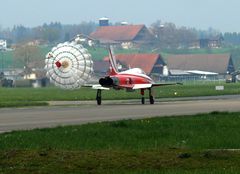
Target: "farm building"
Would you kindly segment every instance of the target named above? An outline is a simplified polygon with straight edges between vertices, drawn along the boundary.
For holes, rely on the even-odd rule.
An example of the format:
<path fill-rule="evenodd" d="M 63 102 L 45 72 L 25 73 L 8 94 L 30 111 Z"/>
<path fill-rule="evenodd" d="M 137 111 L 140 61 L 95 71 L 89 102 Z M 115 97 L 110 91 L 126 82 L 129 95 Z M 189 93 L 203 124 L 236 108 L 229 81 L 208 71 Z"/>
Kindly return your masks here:
<path fill-rule="evenodd" d="M 222 45 L 224 38 L 221 36 L 216 36 L 218 37 L 210 38 L 202 38 L 198 40 L 191 43 L 189 48 L 192 49 L 198 49 L 202 48 L 204 49 L 208 48 L 210 49 L 217 48 L 221 48 L 222 46 Z"/>
<path fill-rule="evenodd" d="M 140 68 L 148 75 L 152 75 L 150 76 L 155 77 L 159 78 L 159 76 L 167 76 L 168 74 L 168 70 L 166 64 L 160 54 L 120 54 L 115 56 L 118 64 L 119 66 L 119 70 L 122 71 L 126 70 L 130 68 Z M 107 61 L 110 59 L 107 57 L 103 60 Z"/>
<path fill-rule="evenodd" d="M 197 75 L 206 77 L 207 76 L 218 76 L 218 78 L 224 78 L 229 74 L 233 73 L 235 70 L 232 58 L 230 54 L 200 54 L 196 55 L 173 55 L 167 56 L 167 61 L 168 67 L 170 70 L 170 75 Z"/>
<path fill-rule="evenodd" d="M 122 25 L 120 26 L 101 26 L 94 32 L 90 34 L 90 37 L 94 39 L 99 41 L 102 44 L 111 44 L 120 45 L 124 48 L 127 49 L 139 44 L 148 44 L 152 42 L 153 42 L 154 37 L 150 32 L 145 25 Z"/>

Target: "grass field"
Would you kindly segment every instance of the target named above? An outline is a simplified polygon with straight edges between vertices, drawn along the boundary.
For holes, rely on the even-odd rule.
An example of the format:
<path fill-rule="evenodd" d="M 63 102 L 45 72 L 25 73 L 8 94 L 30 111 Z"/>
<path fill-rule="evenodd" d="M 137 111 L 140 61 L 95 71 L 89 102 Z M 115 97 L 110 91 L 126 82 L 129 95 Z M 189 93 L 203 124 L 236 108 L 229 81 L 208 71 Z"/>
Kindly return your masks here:
<path fill-rule="evenodd" d="M 105 173 L 142 173 L 151 174 L 160 173 L 177 174 L 194 173 L 198 174 L 209 173 L 219 174 L 236 173 L 240 173 L 240 151 L 230 151 L 222 149 L 240 149 L 240 113 L 224 113 L 214 112 L 210 114 L 201 114 L 194 116 L 163 118 L 158 118 L 135 120 L 130 120 L 89 124 L 78 126 L 74 126 L 60 127 L 52 129 L 39 129 L 31 131 L 24 131 L 0 134 L 0 173 Z"/>
<path fill-rule="evenodd" d="M 83 88 L 76 90 L 64 90 L 54 87 L 49 88 L 36 88 L 38 89 L 30 88 L 0 88 L 0 107 L 4 105 L 7 106 L 7 104 L 16 103 L 16 107 L 18 103 L 24 104 L 24 103 L 32 103 L 33 106 L 35 102 L 38 106 L 38 102 L 53 101 L 62 101 L 67 100 L 65 101 L 73 100 L 71 101 L 84 100 L 95 100 L 96 95 L 96 91 L 89 88 Z M 198 85 L 190 84 L 171 86 L 165 86 L 154 89 L 154 95 L 158 98 L 178 97 L 201 96 L 219 95 L 232 94 L 240 94 L 240 84 L 199 84 Z M 103 100 L 132 99 L 139 99 L 140 97 L 139 91 L 132 92 L 128 93 L 123 90 L 117 91 L 111 90 L 109 91 L 103 91 L 102 98 L 103 96 Z M 225 89 L 222 91 L 216 91 L 215 88 L 216 85 L 224 85 Z M 148 98 L 148 94 L 147 90 L 145 94 Z"/>
<path fill-rule="evenodd" d="M 44 102 L 30 101 L 10 101 L 10 102 L 8 102 L 4 101 L 0 102 L 0 108 L 4 108 L 15 107 L 23 107 L 38 106 L 47 106 L 49 105 L 48 102 Z"/>
<path fill-rule="evenodd" d="M 23 67 L 23 65 L 21 64 L 13 64 L 13 61 L 14 51 L 9 51 L 5 52 L 0 52 L 0 65 L 1 70 L 3 66 L 4 69 L 13 68 L 13 66 L 19 68 Z M 87 50 L 88 48 L 90 54 L 92 55 L 92 59 L 95 60 L 103 60 L 104 57 L 108 56 L 108 50 L 105 48 L 97 48 L 87 47 Z M 40 46 L 39 48 L 39 52 L 40 56 L 37 57 L 42 57 L 42 58 L 44 62 L 45 56 L 55 45 L 50 45 L 52 46 Z M 134 49 L 130 50 L 119 49 L 115 51 L 116 54 L 120 54 L 135 53 L 139 52 L 139 51 Z"/>
<path fill-rule="evenodd" d="M 164 59 L 170 54 L 220 54 L 227 53 L 231 54 L 235 64 L 235 67 L 238 68 L 240 64 L 240 59 L 239 54 L 240 50 L 239 47 L 233 48 L 229 47 L 231 48 L 210 49 L 173 49 L 153 50 L 148 48 L 134 49 L 127 50 L 125 49 L 115 49 L 115 53 L 118 54 L 142 53 L 157 53 L 162 55 Z M 93 60 L 101 60 L 105 57 L 108 56 L 108 52 L 106 48 L 97 47 L 95 48 L 91 47 L 87 47 L 87 48 L 92 56 Z M 11 52 L 4 52 L 0 53 L 0 57 L 1 63 L 4 68 L 12 68 L 14 52 L 10 51 Z M 50 45 L 48 46 L 40 46 L 39 48 L 41 56 L 44 60 L 46 54 L 56 45 Z M 20 67 L 23 65 L 17 65 Z"/>

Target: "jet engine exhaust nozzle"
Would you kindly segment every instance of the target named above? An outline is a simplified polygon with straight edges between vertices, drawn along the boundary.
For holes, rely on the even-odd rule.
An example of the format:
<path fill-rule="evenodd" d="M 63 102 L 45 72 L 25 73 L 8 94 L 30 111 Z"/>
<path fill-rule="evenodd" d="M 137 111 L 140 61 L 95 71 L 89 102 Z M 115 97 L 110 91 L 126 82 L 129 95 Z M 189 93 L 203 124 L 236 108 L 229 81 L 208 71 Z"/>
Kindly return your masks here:
<path fill-rule="evenodd" d="M 106 78 L 100 78 L 99 83 L 101 86 L 107 87 L 111 87 L 115 84 L 114 83 L 113 79 L 109 77 L 104 77 Z"/>

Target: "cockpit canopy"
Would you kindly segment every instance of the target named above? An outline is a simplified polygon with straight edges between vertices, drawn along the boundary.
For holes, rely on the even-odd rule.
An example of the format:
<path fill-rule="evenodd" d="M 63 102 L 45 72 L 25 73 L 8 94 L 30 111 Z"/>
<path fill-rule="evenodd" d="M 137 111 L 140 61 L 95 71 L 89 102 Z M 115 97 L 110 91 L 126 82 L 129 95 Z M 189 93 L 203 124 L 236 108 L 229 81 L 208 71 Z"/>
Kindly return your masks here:
<path fill-rule="evenodd" d="M 146 75 L 146 74 L 142 69 L 138 68 L 132 68 L 134 69 L 130 69 L 123 72 L 126 73 L 131 73 L 138 74 L 142 74 Z"/>

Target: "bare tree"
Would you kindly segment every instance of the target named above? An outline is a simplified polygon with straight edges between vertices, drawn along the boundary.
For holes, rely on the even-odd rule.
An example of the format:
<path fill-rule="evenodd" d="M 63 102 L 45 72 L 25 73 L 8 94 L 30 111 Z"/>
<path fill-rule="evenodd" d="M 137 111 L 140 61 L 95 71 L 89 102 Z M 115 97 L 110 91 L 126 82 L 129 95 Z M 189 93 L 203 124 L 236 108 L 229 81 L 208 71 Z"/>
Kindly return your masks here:
<path fill-rule="evenodd" d="M 178 27 L 173 23 L 162 23 L 161 21 L 157 21 L 151 25 L 151 30 L 154 34 L 157 39 L 156 45 L 157 43 L 159 47 L 164 48 L 171 48 L 188 47 L 190 43 L 191 43 L 196 40 L 197 40 L 198 35 L 196 30 L 190 28 L 182 27 Z"/>
<path fill-rule="evenodd" d="M 44 64 L 43 57 L 41 54 L 39 47 L 32 45 L 25 44 L 17 47 L 14 52 L 14 61 L 15 67 L 23 67 L 24 69 L 25 74 L 27 74 L 31 73 L 32 69 L 35 68 L 43 68 Z"/>

